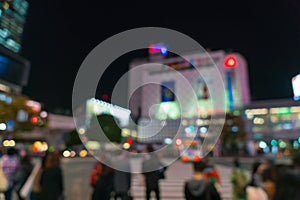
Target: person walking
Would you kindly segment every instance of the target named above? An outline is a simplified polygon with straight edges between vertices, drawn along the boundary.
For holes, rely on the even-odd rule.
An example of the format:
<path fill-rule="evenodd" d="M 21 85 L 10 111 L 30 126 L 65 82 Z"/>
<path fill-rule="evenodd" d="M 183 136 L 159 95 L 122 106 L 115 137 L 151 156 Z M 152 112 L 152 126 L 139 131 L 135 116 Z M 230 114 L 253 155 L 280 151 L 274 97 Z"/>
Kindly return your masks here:
<path fill-rule="evenodd" d="M 246 198 L 246 187 L 249 182 L 249 179 L 247 174 L 245 170 L 241 168 L 241 166 L 238 158 L 235 158 L 233 162 L 233 168 L 231 172 L 231 178 L 230 180 L 232 184 L 232 190 L 233 200 L 245 200 Z"/>
<path fill-rule="evenodd" d="M 124 149 L 116 158 L 114 161 L 115 172 L 114 177 L 114 186 L 115 200 L 121 199 L 122 200 L 129 200 L 131 197 L 130 193 L 131 183 L 131 174 L 130 161 L 128 158 L 129 155 L 128 154 Z"/>
<path fill-rule="evenodd" d="M 2 168 L 8 180 L 8 188 L 6 192 L 4 194 L 6 200 L 11 200 L 12 198 L 13 184 L 13 180 L 15 173 L 16 173 L 19 166 L 19 159 L 17 155 L 17 150 L 14 148 L 12 147 L 7 149 L 7 153 L 2 157 Z"/>
<path fill-rule="evenodd" d="M 205 163 L 206 166 L 204 170 L 204 175 L 206 179 L 213 183 L 219 193 L 221 192 L 221 179 L 220 175 L 218 171 L 215 167 L 215 166 L 210 163 L 209 157 L 206 157 L 201 160 Z"/>
<path fill-rule="evenodd" d="M 249 200 L 258 200 L 256 199 L 263 200 L 268 200 L 268 196 L 263 187 L 262 179 L 261 175 L 263 168 L 261 167 L 262 163 L 263 162 L 257 161 L 255 161 L 252 165 L 251 178 L 249 183 L 247 184 L 246 189 L 246 199 Z"/>
<path fill-rule="evenodd" d="M 213 183 L 206 179 L 204 172 L 205 167 L 206 169 L 206 164 L 202 161 L 198 162 L 193 163 L 193 168 L 194 172 L 193 177 L 185 182 L 184 187 L 184 191 L 185 199 L 188 200 L 206 200 L 208 199 L 213 200 L 220 200 L 221 198 L 215 187 Z"/>
<path fill-rule="evenodd" d="M 16 192 L 19 199 L 19 200 L 23 200 L 24 198 L 21 197 L 20 191 L 22 188 L 33 169 L 33 164 L 32 164 L 30 156 L 27 154 L 21 158 L 20 165 L 15 175 L 14 174 L 13 183 L 13 188 Z"/>
<path fill-rule="evenodd" d="M 146 200 L 150 200 L 151 194 L 153 192 L 154 192 L 157 200 L 160 200 L 160 192 L 159 185 L 160 175 L 158 172 L 159 169 L 163 168 L 162 165 L 162 164 L 158 157 L 154 152 L 153 146 L 149 144 L 146 149 L 146 153 L 149 153 L 146 155 L 146 159 L 142 162 L 142 175 L 143 173 L 145 179 L 146 193 Z"/>
<path fill-rule="evenodd" d="M 96 182 L 93 193 L 92 194 L 92 200 L 109 200 L 111 199 L 111 195 L 113 191 L 114 183 L 114 169 L 110 167 L 111 163 L 102 163 L 102 168 L 101 173 Z"/>
<path fill-rule="evenodd" d="M 62 170 L 60 166 L 60 156 L 58 152 L 54 152 L 46 155 L 45 165 L 41 175 L 40 182 L 41 190 L 40 195 L 40 199 L 45 200 L 59 200 L 63 199 L 63 177 Z"/>

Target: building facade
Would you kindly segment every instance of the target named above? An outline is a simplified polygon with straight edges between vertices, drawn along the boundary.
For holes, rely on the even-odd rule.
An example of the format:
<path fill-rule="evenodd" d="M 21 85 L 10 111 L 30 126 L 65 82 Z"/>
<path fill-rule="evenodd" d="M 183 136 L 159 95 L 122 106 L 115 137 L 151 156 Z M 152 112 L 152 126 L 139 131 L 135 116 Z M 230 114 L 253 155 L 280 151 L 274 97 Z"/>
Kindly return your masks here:
<path fill-rule="evenodd" d="M 210 123 L 210 115 L 225 112 L 237 112 L 250 102 L 250 94 L 249 89 L 247 63 L 243 56 L 237 53 L 230 54 L 234 60 L 236 65 L 232 68 L 224 66 L 228 55 L 225 51 L 220 50 L 207 53 L 195 54 L 193 53 L 185 55 L 186 60 L 180 57 L 170 58 L 163 58 L 155 61 L 147 60 L 137 60 L 132 62 L 130 66 L 129 79 L 129 107 L 132 112 L 133 116 L 139 116 L 139 121 L 138 134 L 142 141 L 162 141 L 167 138 L 174 138 L 179 126 L 182 125 L 182 130 L 178 130 L 183 134 L 187 131 L 195 132 L 195 134 L 202 134 L 207 130 Z M 223 98 L 226 103 L 226 107 L 214 107 L 213 100 L 208 85 L 213 85 L 215 94 L 222 94 L 222 87 L 225 88 L 224 96 L 217 96 L 217 98 Z M 219 88 L 216 84 L 216 68 L 222 79 L 224 85 Z M 189 93 L 186 87 L 187 84 L 191 87 L 194 94 Z M 158 134 L 152 137 L 154 130 L 160 130 Z M 144 64 L 148 64 L 147 68 L 137 68 Z M 188 84 L 183 83 L 183 78 Z M 197 103 L 193 103 L 195 98 Z M 152 67 L 150 63 L 154 63 Z"/>

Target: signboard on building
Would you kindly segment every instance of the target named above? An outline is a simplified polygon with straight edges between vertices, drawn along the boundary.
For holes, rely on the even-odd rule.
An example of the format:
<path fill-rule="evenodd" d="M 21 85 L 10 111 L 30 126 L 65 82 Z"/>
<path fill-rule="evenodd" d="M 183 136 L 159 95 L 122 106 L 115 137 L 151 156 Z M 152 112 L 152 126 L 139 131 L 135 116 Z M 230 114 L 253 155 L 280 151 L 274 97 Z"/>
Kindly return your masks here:
<path fill-rule="evenodd" d="M 298 75 L 292 78 L 292 84 L 294 96 L 294 100 L 300 100 L 300 74 L 298 74 Z"/>

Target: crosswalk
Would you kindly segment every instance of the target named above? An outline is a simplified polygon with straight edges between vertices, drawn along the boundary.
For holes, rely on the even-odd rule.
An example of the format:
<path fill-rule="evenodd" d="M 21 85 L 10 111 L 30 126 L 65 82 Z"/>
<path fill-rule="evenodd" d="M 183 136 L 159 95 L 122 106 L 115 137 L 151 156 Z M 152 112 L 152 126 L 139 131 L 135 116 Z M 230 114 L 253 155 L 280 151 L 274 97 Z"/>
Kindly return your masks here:
<path fill-rule="evenodd" d="M 184 163 L 177 161 L 168 167 L 166 174 L 166 179 L 161 180 L 160 185 L 160 194 L 162 200 L 180 200 L 184 199 L 184 195 L 183 190 L 184 182 L 192 176 L 192 165 Z M 221 196 L 223 200 L 231 200 L 231 192 L 232 190 L 230 180 L 230 174 L 231 168 L 221 165 L 215 165 L 220 174 L 221 178 Z M 145 200 L 145 186 L 141 185 L 142 181 L 142 175 L 138 174 L 132 174 L 132 184 L 131 193 L 135 200 Z M 154 197 L 154 192 L 152 195 L 152 199 L 156 199 Z"/>

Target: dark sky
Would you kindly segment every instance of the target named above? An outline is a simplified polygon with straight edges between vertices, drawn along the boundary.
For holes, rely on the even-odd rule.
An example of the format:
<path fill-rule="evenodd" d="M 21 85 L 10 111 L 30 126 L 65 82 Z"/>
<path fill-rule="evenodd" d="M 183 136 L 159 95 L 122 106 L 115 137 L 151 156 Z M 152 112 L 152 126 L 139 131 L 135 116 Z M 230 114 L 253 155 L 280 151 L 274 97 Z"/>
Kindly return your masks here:
<path fill-rule="evenodd" d="M 274 0 L 252 1 L 247 2 L 243 1 L 181 1 L 177 3 L 173 1 L 124 1 L 116 2 L 93 1 L 31 0 L 24 34 L 22 55 L 31 61 L 31 71 L 28 86 L 24 88 L 24 93 L 34 99 L 43 102 L 48 109 L 52 110 L 58 107 L 63 108 L 71 108 L 71 96 L 74 79 L 81 63 L 90 51 L 102 41 L 115 34 L 133 28 L 149 26 L 165 27 L 179 31 L 193 38 L 205 48 L 216 49 L 231 49 L 244 55 L 248 63 L 252 100 L 287 98 L 292 98 L 291 77 L 300 72 L 300 5 L 297 0 L 279 1 Z M 133 54 L 125 56 L 109 68 L 111 72 L 125 73 L 129 61 L 135 57 L 143 54 Z M 117 73 L 109 73 L 98 94 L 109 93 L 113 81 L 118 77 Z"/>

